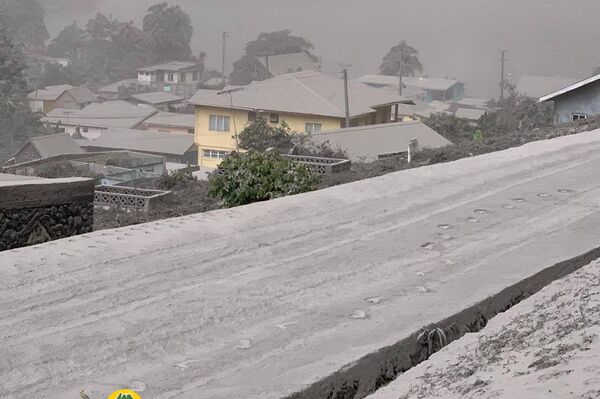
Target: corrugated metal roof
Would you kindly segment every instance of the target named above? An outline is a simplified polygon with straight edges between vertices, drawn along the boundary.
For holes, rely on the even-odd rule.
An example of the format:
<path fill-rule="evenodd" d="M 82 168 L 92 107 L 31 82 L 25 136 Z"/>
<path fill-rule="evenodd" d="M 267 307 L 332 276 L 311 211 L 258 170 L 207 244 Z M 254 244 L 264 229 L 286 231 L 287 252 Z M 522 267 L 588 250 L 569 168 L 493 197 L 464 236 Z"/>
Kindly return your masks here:
<path fill-rule="evenodd" d="M 90 103 L 98 101 L 97 97 L 86 87 L 78 87 L 66 90 L 74 98 L 77 103 L 82 104 Z"/>
<path fill-rule="evenodd" d="M 145 121 L 144 124 L 148 126 L 152 125 L 161 126 L 165 126 L 191 128 L 195 128 L 195 115 L 191 114 L 165 113 L 158 113 Z"/>
<path fill-rule="evenodd" d="M 269 72 L 273 77 L 301 71 L 318 70 L 320 69 L 319 64 L 312 59 L 309 55 L 304 52 L 289 54 L 269 56 Z M 266 59 L 263 57 L 258 57 L 259 62 L 266 68 Z"/>
<path fill-rule="evenodd" d="M 344 92 L 343 81 L 340 74 L 326 74 L 315 71 L 304 71 L 296 73 L 283 75 L 263 81 L 258 82 L 230 91 L 199 90 L 189 101 L 191 104 L 227 108 L 272 111 L 286 113 L 327 116 L 341 118 L 345 117 Z M 348 84 L 349 88 L 349 105 L 351 118 L 373 112 L 375 107 L 380 105 L 398 103 L 407 100 L 390 91 L 383 91 L 355 81 L 350 80 Z"/>
<path fill-rule="evenodd" d="M 42 159 L 43 158 L 65 154 L 73 154 L 84 153 L 84 152 L 74 139 L 67 133 L 61 133 L 63 134 L 58 134 L 34 137 L 27 142 L 34 147 Z"/>
<path fill-rule="evenodd" d="M 138 101 L 153 105 L 182 101 L 184 100 L 184 97 L 178 96 L 162 91 L 155 92 L 135 94 L 130 97 Z"/>
<path fill-rule="evenodd" d="M 65 125 L 104 128 L 110 127 L 125 128 L 133 128 L 159 111 L 149 106 L 137 106 L 121 100 L 99 103 L 93 103 L 81 110 L 56 109 L 48 113 L 41 121 L 51 123 L 56 123 L 60 122 Z"/>
<path fill-rule="evenodd" d="M 453 144 L 450 141 L 419 121 L 404 122 L 365 126 L 314 133 L 310 139 L 316 144 L 328 143 L 334 149 L 338 148 L 345 150 L 351 160 L 356 161 L 372 161 L 377 160 L 379 155 L 394 153 L 405 152 L 413 139 L 417 139 L 420 148 L 438 148 Z"/>
<path fill-rule="evenodd" d="M 570 85 L 569 86 L 556 91 L 545 96 L 539 99 L 540 102 L 551 100 L 557 97 L 590 84 L 594 83 L 600 80 L 600 74 L 588 78 L 580 81 Z"/>
<path fill-rule="evenodd" d="M 543 96 L 571 85 L 579 81 L 579 79 L 559 76 L 547 76 L 525 75 L 519 79 L 515 89 L 516 92 L 525 96 L 538 99 Z"/>
<path fill-rule="evenodd" d="M 171 61 L 164 63 L 155 65 L 147 67 L 141 68 L 137 71 L 144 72 L 151 72 L 162 71 L 175 72 L 187 70 L 199 69 L 203 68 L 201 64 L 194 62 Z"/>
<path fill-rule="evenodd" d="M 91 140 L 77 140 L 78 144 L 82 147 L 94 147 L 108 149 L 115 149 L 174 155 L 183 155 L 195 145 L 193 135 L 179 135 L 161 132 L 127 129 L 109 128 L 101 133 L 98 138 Z"/>
<path fill-rule="evenodd" d="M 28 94 L 27 98 L 32 100 L 53 101 L 57 99 L 66 91 L 74 87 L 70 85 L 56 85 L 54 86 L 47 86 L 46 88 L 37 90 Z"/>

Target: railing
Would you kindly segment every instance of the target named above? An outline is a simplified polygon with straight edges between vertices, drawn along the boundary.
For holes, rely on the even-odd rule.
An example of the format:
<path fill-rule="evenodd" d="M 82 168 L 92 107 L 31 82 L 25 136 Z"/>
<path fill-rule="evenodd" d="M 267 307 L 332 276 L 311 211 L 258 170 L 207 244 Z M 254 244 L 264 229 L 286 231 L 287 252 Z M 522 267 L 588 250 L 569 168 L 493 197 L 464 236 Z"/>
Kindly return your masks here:
<path fill-rule="evenodd" d="M 292 155 L 286 155 L 288 154 L 282 156 L 294 162 L 297 162 L 305 165 L 315 173 L 320 174 L 331 174 L 349 171 L 351 167 L 351 161 L 346 159 L 328 158 L 308 156 Z"/>
<path fill-rule="evenodd" d="M 95 186 L 94 205 L 100 207 L 109 207 L 121 209 L 136 210 L 147 212 L 166 199 L 170 195 L 171 191 L 152 190 L 118 186 Z"/>

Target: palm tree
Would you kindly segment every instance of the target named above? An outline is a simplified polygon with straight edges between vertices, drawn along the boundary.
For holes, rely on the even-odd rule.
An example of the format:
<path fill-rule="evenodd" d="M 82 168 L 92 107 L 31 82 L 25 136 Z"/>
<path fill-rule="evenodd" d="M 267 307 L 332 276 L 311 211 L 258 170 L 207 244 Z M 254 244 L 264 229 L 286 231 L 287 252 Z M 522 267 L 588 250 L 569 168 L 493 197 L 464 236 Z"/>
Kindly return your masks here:
<path fill-rule="evenodd" d="M 380 73 L 384 75 L 390 75 L 397 76 L 399 73 L 401 64 L 400 61 L 402 58 L 402 76 L 415 76 L 416 72 L 423 72 L 423 67 L 418 57 L 418 51 L 414 47 L 410 46 L 403 40 L 401 43 L 391 48 L 387 55 L 383 59 L 380 69 Z"/>

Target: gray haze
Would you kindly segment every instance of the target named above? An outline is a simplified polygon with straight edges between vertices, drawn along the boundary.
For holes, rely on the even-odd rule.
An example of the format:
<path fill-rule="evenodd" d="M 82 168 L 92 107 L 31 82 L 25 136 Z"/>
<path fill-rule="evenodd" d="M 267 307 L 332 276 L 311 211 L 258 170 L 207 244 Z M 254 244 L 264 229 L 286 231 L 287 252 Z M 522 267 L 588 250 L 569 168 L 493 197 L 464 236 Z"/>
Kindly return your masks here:
<path fill-rule="evenodd" d="M 220 69 L 220 37 L 222 29 L 230 31 L 228 58 L 229 64 L 240 56 L 246 43 L 262 32 L 289 28 L 296 34 L 307 38 L 314 42 L 316 53 L 322 57 L 327 69 L 334 70 L 340 62 L 353 63 L 352 74 L 376 73 L 381 59 L 390 47 L 403 39 L 418 48 L 427 74 L 440 77 L 456 77 L 466 82 L 468 96 L 496 96 L 498 91 L 499 67 L 497 50 L 508 49 L 508 69 L 513 83 L 523 74 L 561 75 L 576 77 L 588 76 L 600 62 L 600 26 L 597 22 L 600 4 L 597 0 L 301 0 L 174 0 L 191 16 L 195 31 L 193 49 L 196 54 L 202 50 L 208 53 L 207 63 L 210 68 Z M 53 36 L 67 24 L 77 19 L 83 25 L 96 10 L 116 17 L 140 22 L 147 8 L 159 0 L 39 0 L 48 10 L 47 23 Z"/>

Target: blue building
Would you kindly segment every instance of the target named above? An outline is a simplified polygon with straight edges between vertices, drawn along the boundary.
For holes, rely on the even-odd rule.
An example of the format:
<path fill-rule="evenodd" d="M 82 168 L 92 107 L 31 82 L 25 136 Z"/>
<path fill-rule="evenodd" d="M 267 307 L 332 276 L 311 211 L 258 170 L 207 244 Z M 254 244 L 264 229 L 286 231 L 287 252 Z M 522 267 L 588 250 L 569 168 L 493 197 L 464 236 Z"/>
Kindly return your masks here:
<path fill-rule="evenodd" d="M 563 124 L 579 120 L 586 119 L 593 116 L 600 115 L 600 73 L 590 78 L 578 82 L 540 98 L 539 102 L 547 102 L 552 101 L 554 104 L 554 121 L 556 125 Z"/>

